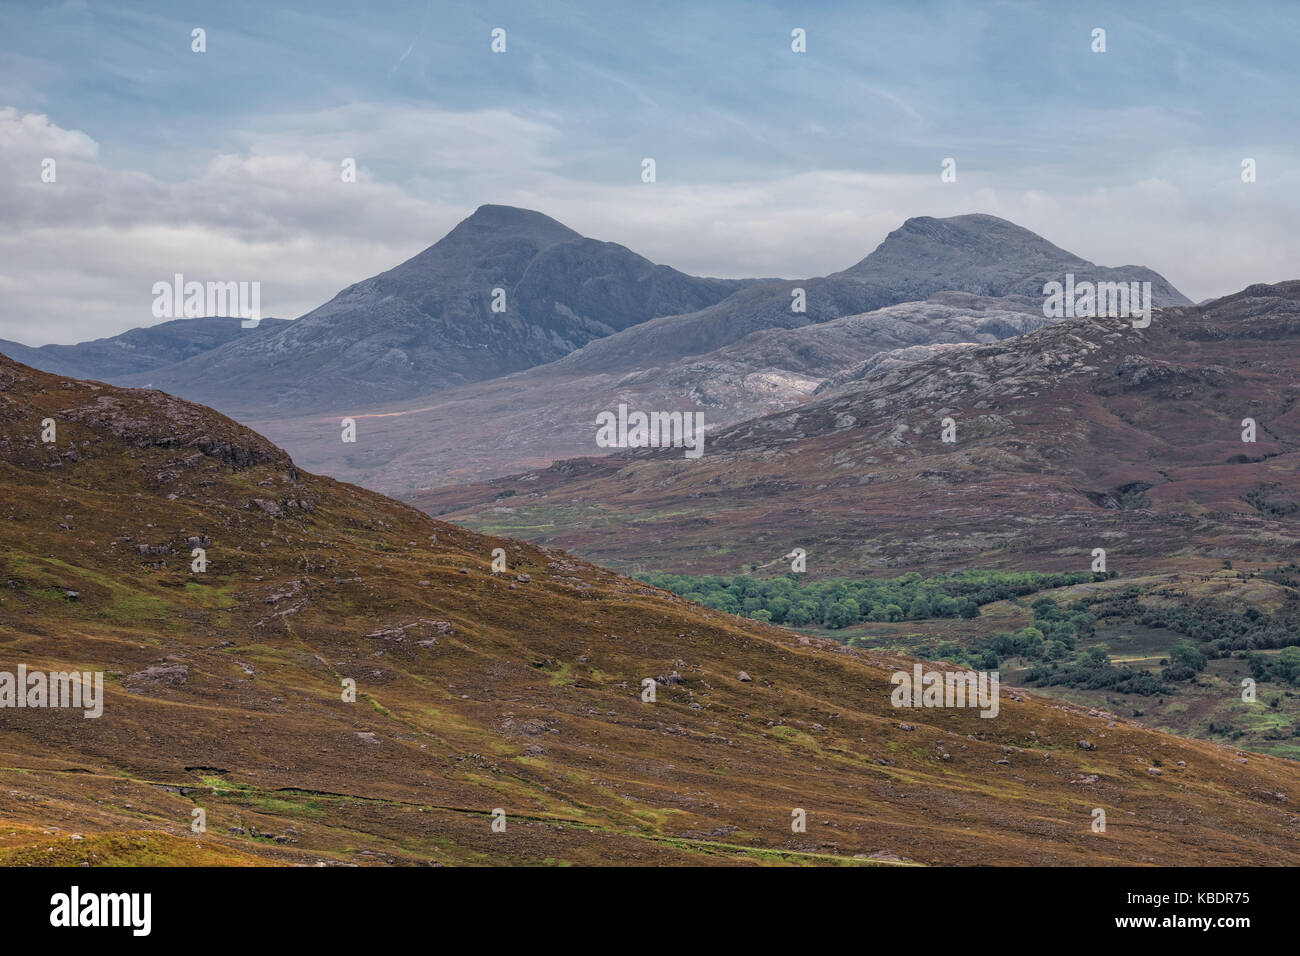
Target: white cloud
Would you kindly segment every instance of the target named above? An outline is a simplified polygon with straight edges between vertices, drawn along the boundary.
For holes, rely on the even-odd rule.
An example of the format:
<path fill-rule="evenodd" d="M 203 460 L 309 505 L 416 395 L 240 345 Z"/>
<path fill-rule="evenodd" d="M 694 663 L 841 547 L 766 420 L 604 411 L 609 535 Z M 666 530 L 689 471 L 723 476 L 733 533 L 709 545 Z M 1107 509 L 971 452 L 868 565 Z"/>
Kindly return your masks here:
<path fill-rule="evenodd" d="M 98 145 L 87 135 L 79 131 L 64 130 L 52 124 L 46 115 L 33 113 L 20 114 L 14 107 L 2 107 L 0 111 L 0 154 L 13 159 L 41 157 L 57 154 L 71 159 L 92 160 L 98 159 Z"/>

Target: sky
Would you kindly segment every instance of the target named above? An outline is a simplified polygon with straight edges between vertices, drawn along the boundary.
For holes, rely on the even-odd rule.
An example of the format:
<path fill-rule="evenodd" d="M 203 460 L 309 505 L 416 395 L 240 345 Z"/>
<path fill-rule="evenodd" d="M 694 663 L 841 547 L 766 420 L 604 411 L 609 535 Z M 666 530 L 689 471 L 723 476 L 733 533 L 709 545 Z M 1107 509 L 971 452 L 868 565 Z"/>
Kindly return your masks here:
<path fill-rule="evenodd" d="M 990 213 L 1011 220 L 1100 265 L 1149 265 L 1197 302 L 1254 284 L 1300 278 L 1300 84 L 1298 3 L 806 2 L 363 2 L 7 0 L 0 8 L 0 337 L 32 345 L 78 342 L 154 323 L 152 285 L 181 272 L 189 281 L 260 281 L 263 315 L 295 319 L 356 281 L 386 270 L 431 245 L 482 203 L 536 208 L 577 230 L 695 275 L 800 277 L 832 273 L 856 263 L 908 217 Z M 805 31 L 806 53 L 791 50 L 794 29 Z M 491 50 L 494 29 L 505 30 L 505 53 Z M 1242 182 L 1244 159 L 1255 160 L 1255 182 Z M 641 181 L 646 157 L 655 160 L 655 182 Z M 356 182 L 344 182 L 341 163 L 356 162 Z M 206 52 L 194 52 L 193 30 L 205 31 Z M 955 182 L 939 175 L 948 158 L 955 160 Z M 1105 30 L 1105 52 L 1093 51 L 1095 29 Z M 54 182 L 42 180 L 47 159 L 54 159 Z"/>

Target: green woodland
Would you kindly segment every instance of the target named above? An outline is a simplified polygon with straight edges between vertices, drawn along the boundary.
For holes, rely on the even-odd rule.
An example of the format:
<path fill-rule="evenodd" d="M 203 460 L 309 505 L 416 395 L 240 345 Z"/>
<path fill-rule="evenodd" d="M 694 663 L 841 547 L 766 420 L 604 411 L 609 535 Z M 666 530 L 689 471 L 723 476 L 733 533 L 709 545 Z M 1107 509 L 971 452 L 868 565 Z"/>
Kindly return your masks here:
<path fill-rule="evenodd" d="M 977 616 L 981 605 L 1094 580 L 1106 580 L 1107 574 L 969 571 L 928 578 L 914 572 L 886 580 L 854 580 L 842 578 L 804 582 L 799 574 L 789 573 L 781 577 L 759 579 L 747 575 L 697 577 L 665 573 L 640 574 L 639 579 L 720 611 L 795 628 L 814 624 L 835 630 L 866 622 L 890 622 Z"/>
<path fill-rule="evenodd" d="M 1009 661 L 1028 668 L 1024 683 L 1110 690 L 1147 696 L 1168 692 L 1172 683 L 1194 681 L 1211 659 L 1235 654 L 1247 658 L 1256 679 L 1300 685 L 1300 638 L 1289 620 L 1273 619 L 1253 608 L 1238 613 L 1204 606 L 1151 609 L 1140 606 L 1138 589 L 1126 589 L 1113 596 L 1080 600 L 1063 607 L 1046 594 L 1032 601 L 1032 624 L 1013 631 L 975 637 L 962 645 L 943 640 L 937 647 L 937 658 L 973 668 L 993 671 Z M 720 611 L 798 629 L 823 628 L 833 631 L 879 623 L 979 617 L 981 606 L 999 601 L 1027 598 L 1041 592 L 1086 582 L 1105 580 L 1115 574 L 970 571 L 927 578 L 916 572 L 885 580 L 824 579 L 810 582 L 794 572 L 773 579 L 747 576 L 702 576 L 656 573 L 639 575 L 640 580 Z M 1168 650 L 1161 673 L 1111 662 L 1106 645 L 1096 640 L 1096 625 L 1102 619 L 1125 620 L 1184 636 Z M 849 645 L 870 645 L 872 638 L 855 635 L 844 638 Z M 1266 655 L 1260 650 L 1284 648 L 1281 654 Z"/>

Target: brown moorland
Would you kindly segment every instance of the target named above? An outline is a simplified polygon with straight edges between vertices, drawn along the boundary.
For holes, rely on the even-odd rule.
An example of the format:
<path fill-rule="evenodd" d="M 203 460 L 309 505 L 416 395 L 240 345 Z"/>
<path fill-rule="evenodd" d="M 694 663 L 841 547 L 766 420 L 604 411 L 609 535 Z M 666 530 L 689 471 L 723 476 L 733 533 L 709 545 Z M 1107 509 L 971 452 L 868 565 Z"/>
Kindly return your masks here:
<path fill-rule="evenodd" d="M 280 449 L 229 419 L 159 392 L 127 390 L 40 373 L 0 357 L 0 670 L 104 671 L 106 700 L 101 718 L 51 708 L 0 709 L 0 863 L 418 864 L 1300 864 L 1300 764 L 1151 731 L 1126 719 L 1004 687 L 998 717 L 984 720 L 975 709 L 894 709 L 889 674 L 910 660 L 851 648 L 702 608 L 551 548 L 472 533 L 370 492 L 299 471 Z M 791 832 L 793 809 L 807 810 L 807 833 Z M 206 834 L 190 832 L 193 810 L 206 811 Z M 504 549 L 508 571 L 491 571 L 492 549 Z M 656 702 L 641 701 L 643 679 L 655 679 Z M 1092 832 L 1094 808 L 1107 812 L 1106 832 Z M 194 548 L 206 551 L 207 571 L 191 570 Z M 41 441 L 45 418 L 58 428 L 55 443 Z M 506 832 L 492 832 L 496 808 L 507 817 Z M 356 702 L 342 700 L 346 679 L 356 682 Z"/>

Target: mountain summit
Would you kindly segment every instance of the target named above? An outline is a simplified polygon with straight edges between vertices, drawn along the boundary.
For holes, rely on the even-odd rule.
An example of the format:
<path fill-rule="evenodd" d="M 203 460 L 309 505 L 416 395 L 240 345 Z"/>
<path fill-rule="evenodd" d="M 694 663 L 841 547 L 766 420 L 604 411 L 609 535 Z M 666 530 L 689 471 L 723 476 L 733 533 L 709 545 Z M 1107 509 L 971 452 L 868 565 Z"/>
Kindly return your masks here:
<path fill-rule="evenodd" d="M 1126 266 L 1115 269 L 1101 267 L 1059 247 L 1031 231 L 1006 220 L 988 214 L 969 214 L 947 218 L 917 217 L 906 220 L 900 228 L 890 233 L 876 250 L 840 275 L 857 276 L 901 292 L 907 291 L 910 298 L 922 298 L 937 291 L 951 289 L 985 295 L 1018 294 L 1041 297 L 1043 282 L 1061 279 L 1064 271 L 1074 272 L 1079 279 L 1152 282 L 1152 295 L 1157 305 L 1190 305 L 1190 301 L 1157 273 L 1139 266 Z"/>
<path fill-rule="evenodd" d="M 235 412 L 261 414 L 271 408 L 316 411 L 400 399 L 450 386 L 491 378 L 555 360 L 595 339 L 657 316 L 697 310 L 716 303 L 747 283 L 743 280 L 700 279 L 654 263 L 618 244 L 589 239 L 540 212 L 506 206 L 483 205 L 436 244 L 388 271 L 356 283 L 274 335 L 242 338 L 147 377 L 156 386 Z"/>
<path fill-rule="evenodd" d="M 985 214 L 968 214 L 941 219 L 927 216 L 910 218 L 894 231 L 868 256 L 840 274 L 858 275 L 876 282 L 891 278 L 900 283 L 921 277 L 934 281 L 952 281 L 953 274 L 968 277 L 975 274 L 994 286 L 993 276 L 999 274 L 1018 274 L 1066 264 L 1089 266 L 1087 261 L 1057 246 L 1036 233 L 1001 218 Z"/>

